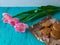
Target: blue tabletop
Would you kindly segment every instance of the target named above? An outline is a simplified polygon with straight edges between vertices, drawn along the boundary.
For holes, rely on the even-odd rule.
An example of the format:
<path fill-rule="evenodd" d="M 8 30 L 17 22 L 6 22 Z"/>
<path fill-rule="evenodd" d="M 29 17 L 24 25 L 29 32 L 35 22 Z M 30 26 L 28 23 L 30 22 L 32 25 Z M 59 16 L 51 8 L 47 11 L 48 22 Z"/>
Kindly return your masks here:
<path fill-rule="evenodd" d="M 27 11 L 32 9 L 36 9 L 36 7 L 10 7 L 8 8 L 8 7 L 0 7 L 0 45 L 47 45 L 44 43 L 36 39 L 35 37 L 30 33 L 28 29 L 25 33 L 20 33 L 15 31 L 14 27 L 9 25 L 9 24 L 5 24 L 5 23 L 3 23 L 3 21 L 1 20 L 2 19 L 2 14 L 3 12 L 7 12 L 13 16 L 21 12 Z M 60 13 L 58 13 L 53 16 L 54 18 L 57 18 L 58 20 L 60 20 Z M 36 22 L 31 23 L 32 26 L 34 23 L 36 23 Z M 37 21 L 37 22 L 39 22 Z"/>

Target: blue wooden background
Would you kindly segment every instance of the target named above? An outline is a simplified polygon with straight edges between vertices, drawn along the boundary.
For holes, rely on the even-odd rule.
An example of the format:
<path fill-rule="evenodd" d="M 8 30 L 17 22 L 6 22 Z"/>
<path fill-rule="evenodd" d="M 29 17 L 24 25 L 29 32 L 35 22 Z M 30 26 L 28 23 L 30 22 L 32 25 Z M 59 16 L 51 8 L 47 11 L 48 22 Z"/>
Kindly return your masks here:
<path fill-rule="evenodd" d="M 20 33 L 16 32 L 13 26 L 11 26 L 8 24 L 3 23 L 2 19 L 1 21 L 2 17 L 2 13 L 4 12 L 7 12 L 11 14 L 13 16 L 17 14 L 18 13 L 26 11 L 33 9 L 36 9 L 36 7 L 8 7 L 10 8 L 6 7 L 0 7 L 0 45 L 46 45 L 46 44 L 37 40 L 29 31 L 28 29 L 25 33 Z M 56 15 L 52 17 L 59 19 L 57 20 L 60 20 L 60 13 L 56 13 L 58 14 L 54 14 Z M 29 24 L 32 25 L 34 25 L 32 24 L 39 22 L 37 21 L 34 22 Z"/>

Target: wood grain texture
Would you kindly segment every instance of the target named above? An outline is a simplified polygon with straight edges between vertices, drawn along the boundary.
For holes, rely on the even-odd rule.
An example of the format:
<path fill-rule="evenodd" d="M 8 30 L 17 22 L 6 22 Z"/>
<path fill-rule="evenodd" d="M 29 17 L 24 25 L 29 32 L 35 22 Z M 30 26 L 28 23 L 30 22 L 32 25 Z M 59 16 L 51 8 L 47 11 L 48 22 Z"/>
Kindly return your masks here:
<path fill-rule="evenodd" d="M 24 33 L 22 33 L 16 32 L 13 26 L 11 26 L 8 24 L 3 23 L 2 18 L 2 14 L 3 12 L 7 12 L 13 16 L 17 14 L 18 13 L 26 11 L 33 9 L 36 9 L 36 7 L 8 7 L 10 8 L 6 7 L 0 7 L 0 45 L 46 45 L 46 44 L 39 41 L 28 31 L 30 30 L 28 30 Z M 29 21 L 29 25 L 33 25 L 33 24 L 38 22 L 39 21 L 34 22 L 36 21 L 30 23 Z M 59 15 L 59 14 L 58 13 L 58 15 Z M 56 17 L 56 16 L 55 15 L 55 17 Z M 59 19 L 60 19 L 60 18 L 59 17 Z"/>

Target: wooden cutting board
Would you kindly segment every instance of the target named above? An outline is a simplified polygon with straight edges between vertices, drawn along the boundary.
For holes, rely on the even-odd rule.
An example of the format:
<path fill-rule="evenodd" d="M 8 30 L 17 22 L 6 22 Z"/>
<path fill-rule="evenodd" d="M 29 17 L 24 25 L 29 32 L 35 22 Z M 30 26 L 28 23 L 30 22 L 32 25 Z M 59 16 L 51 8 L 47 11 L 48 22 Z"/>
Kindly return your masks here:
<path fill-rule="evenodd" d="M 48 44 L 49 45 L 60 45 L 60 39 L 58 40 L 51 38 L 47 38 L 43 40 L 43 36 L 40 31 L 39 31 L 36 29 L 31 30 L 31 29 L 30 27 L 30 32 L 39 40 Z M 36 30 L 37 30 L 37 31 L 36 32 Z"/>
<path fill-rule="evenodd" d="M 41 28 L 40 24 L 45 20 L 45 21 L 49 19 L 47 18 L 51 18 L 49 17 L 42 20 L 42 21 L 37 24 L 36 24 L 31 27 L 29 27 L 31 33 L 39 40 L 46 43 L 48 45 L 60 45 L 60 39 L 57 40 L 51 37 L 49 38 L 44 37 L 41 33 L 40 28 Z"/>

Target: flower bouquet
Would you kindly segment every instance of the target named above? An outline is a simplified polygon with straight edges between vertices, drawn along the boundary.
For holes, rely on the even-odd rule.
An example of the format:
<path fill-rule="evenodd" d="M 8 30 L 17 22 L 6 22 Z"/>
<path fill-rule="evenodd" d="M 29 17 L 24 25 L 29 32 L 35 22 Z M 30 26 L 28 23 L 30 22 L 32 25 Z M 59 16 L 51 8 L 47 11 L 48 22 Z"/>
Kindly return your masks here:
<path fill-rule="evenodd" d="M 52 16 L 58 12 L 60 12 L 60 7 L 57 7 L 57 6 L 47 5 L 47 6 L 41 6 L 41 7 L 37 7 L 37 9 L 31 10 L 24 12 L 18 14 L 14 16 L 12 16 L 9 14 L 8 13 L 4 13 L 2 14 L 3 15 L 3 18 L 2 19 L 4 23 L 7 23 L 10 24 L 11 26 L 14 26 L 16 32 L 17 31 L 17 32 L 25 32 L 27 28 L 30 30 L 30 32 L 32 32 L 32 34 L 34 34 L 37 39 L 43 42 L 46 42 L 48 45 L 57 45 L 57 44 L 60 45 L 60 40 L 55 40 L 55 39 L 60 39 L 60 36 L 58 36 L 60 33 L 58 34 L 60 28 L 60 25 L 59 22 L 56 19 L 52 19 L 50 16 Z M 49 16 L 43 19 L 42 21 L 36 24 L 31 26 L 29 24 L 26 23 L 30 21 L 33 22 L 33 21 L 36 21 L 37 19 L 44 17 L 44 16 Z M 25 15 L 24 17 L 23 15 Z M 56 23 L 56 25 L 54 25 Z M 53 29 L 52 27 L 54 27 Z M 42 29 L 42 31 L 40 31 Z M 57 35 L 55 33 L 57 33 Z M 54 38 L 52 39 L 52 37 Z M 22 17 L 20 18 L 20 17 Z M 57 27 L 56 26 L 57 25 Z M 56 29 L 58 29 L 56 30 Z M 55 35 L 53 36 L 53 35 Z M 47 21 L 47 22 L 46 22 Z M 43 23 L 44 22 L 44 23 Z M 43 23 L 43 24 L 42 23 Z M 41 25 L 42 25 L 42 26 Z M 52 26 L 53 25 L 53 26 Z M 52 28 L 52 29 L 51 28 Z M 53 32 L 53 33 L 52 33 Z"/>
<path fill-rule="evenodd" d="M 3 22 L 7 23 L 13 26 L 14 26 L 15 30 L 18 32 L 25 32 L 26 29 L 30 27 L 31 26 L 26 23 L 30 21 L 31 21 L 31 22 L 36 20 L 42 17 L 46 16 L 51 15 L 51 16 L 58 12 L 60 12 L 60 7 L 49 5 L 45 6 L 37 7 L 37 9 L 31 10 L 24 12 L 18 14 L 14 16 L 11 16 L 11 15 L 7 13 L 3 13 L 2 16 L 3 14 L 3 19 L 2 17 Z M 24 15 L 26 16 L 23 16 Z M 21 18 L 20 19 L 20 17 L 21 17 Z"/>

